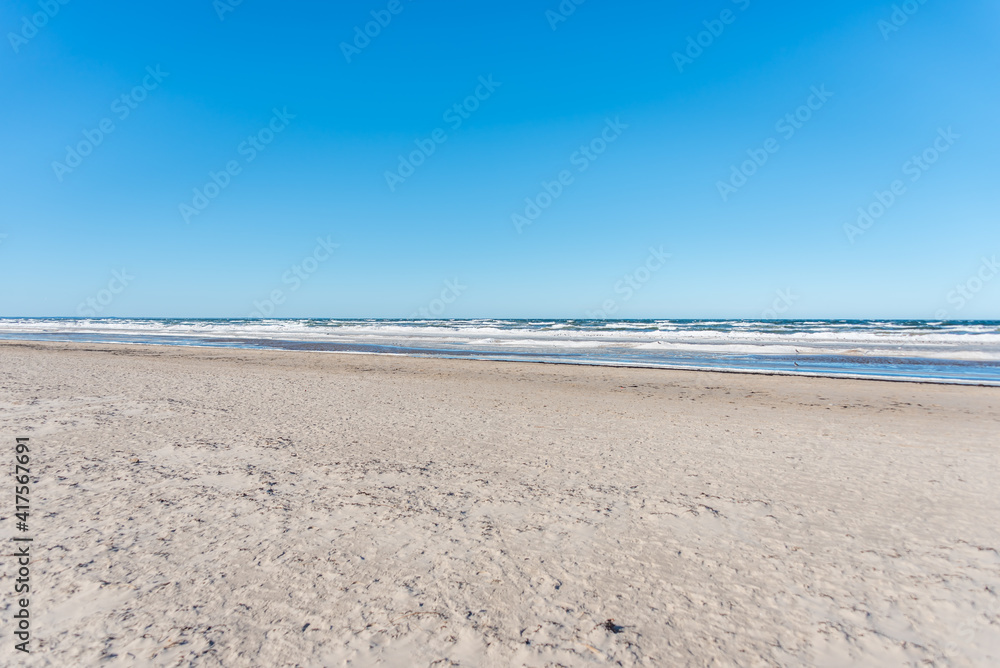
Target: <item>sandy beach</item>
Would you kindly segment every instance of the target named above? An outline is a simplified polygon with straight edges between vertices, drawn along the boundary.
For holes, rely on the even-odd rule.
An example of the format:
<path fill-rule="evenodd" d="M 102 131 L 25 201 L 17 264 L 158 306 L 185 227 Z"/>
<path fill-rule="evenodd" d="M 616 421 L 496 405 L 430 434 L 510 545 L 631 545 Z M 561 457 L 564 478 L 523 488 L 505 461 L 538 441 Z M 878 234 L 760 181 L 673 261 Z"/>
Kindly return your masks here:
<path fill-rule="evenodd" d="M 9 559 L 0 586 L 5 619 L 0 634 L 0 662 L 5 665 L 304 666 L 833 666 L 870 665 L 986 666 L 1000 664 L 1000 388 L 834 379 L 337 354 L 169 347 L 6 342 L 0 344 L 0 431 L 11 462 L 15 437 L 29 437 L 32 449 L 32 656 L 12 650 L 13 570 Z M 4 538 L 15 537 L 12 488 L 0 510 Z"/>

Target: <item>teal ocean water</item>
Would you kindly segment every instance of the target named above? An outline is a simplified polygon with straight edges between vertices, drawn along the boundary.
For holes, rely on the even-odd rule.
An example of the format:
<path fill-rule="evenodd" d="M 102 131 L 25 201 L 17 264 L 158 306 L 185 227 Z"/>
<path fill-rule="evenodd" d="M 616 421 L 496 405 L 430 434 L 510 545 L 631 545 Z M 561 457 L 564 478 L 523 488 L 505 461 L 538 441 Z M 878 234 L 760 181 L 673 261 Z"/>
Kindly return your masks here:
<path fill-rule="evenodd" d="M 857 377 L 1000 385 L 1000 321 L 846 320 L 543 320 L 492 319 L 442 320 L 342 319 L 166 319 L 0 318 L 0 339 L 299 350 L 536 362 L 741 371 L 748 372 Z"/>

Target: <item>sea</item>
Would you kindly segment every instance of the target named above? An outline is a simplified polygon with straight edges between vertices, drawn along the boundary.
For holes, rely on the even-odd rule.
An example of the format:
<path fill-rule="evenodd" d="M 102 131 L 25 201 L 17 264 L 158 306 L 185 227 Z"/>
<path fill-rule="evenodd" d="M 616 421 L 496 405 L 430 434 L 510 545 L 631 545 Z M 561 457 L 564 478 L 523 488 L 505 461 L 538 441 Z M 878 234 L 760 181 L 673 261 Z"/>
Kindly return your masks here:
<path fill-rule="evenodd" d="M 234 319 L 102 318 L 0 318 L 0 339 L 14 340 L 186 346 L 310 351 L 563 364 L 576 364 L 860 378 L 1000 386 L 1000 319 L 991 321 L 674 319 L 636 320 L 538 319 Z"/>

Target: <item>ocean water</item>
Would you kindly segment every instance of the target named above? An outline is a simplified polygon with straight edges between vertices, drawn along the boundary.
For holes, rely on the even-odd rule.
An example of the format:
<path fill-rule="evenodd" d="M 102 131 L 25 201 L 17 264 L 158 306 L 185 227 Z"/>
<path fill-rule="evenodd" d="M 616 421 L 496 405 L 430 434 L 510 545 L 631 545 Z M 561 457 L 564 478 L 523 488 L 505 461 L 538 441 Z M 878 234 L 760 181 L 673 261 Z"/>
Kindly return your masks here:
<path fill-rule="evenodd" d="M 0 339 L 278 349 L 539 362 L 717 370 L 1000 385 L 1000 321 L 844 320 L 526 320 L 508 319 L 428 320 L 356 319 L 178 319 L 0 318 Z"/>

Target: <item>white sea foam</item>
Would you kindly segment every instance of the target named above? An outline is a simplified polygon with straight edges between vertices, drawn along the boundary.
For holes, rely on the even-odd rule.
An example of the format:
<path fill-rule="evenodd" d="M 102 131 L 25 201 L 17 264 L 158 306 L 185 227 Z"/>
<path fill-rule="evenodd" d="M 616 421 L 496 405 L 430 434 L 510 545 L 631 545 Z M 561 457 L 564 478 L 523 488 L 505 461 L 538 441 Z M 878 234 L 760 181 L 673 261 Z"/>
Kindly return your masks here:
<path fill-rule="evenodd" d="M 616 354 L 657 354 L 680 353 L 723 355 L 834 355 L 872 357 L 903 357 L 979 361 L 1000 361 L 1000 322 L 855 321 L 653 320 L 642 321 L 524 320 L 490 319 L 448 320 L 300 320 L 68 319 L 30 319 L 0 318 L 0 334 L 8 338 L 40 336 L 149 337 L 181 343 L 193 343 L 223 339 L 308 342 L 350 345 L 393 346 L 449 351 L 518 352 L 559 355 L 561 350 L 576 355 L 591 349 L 610 359 Z"/>

